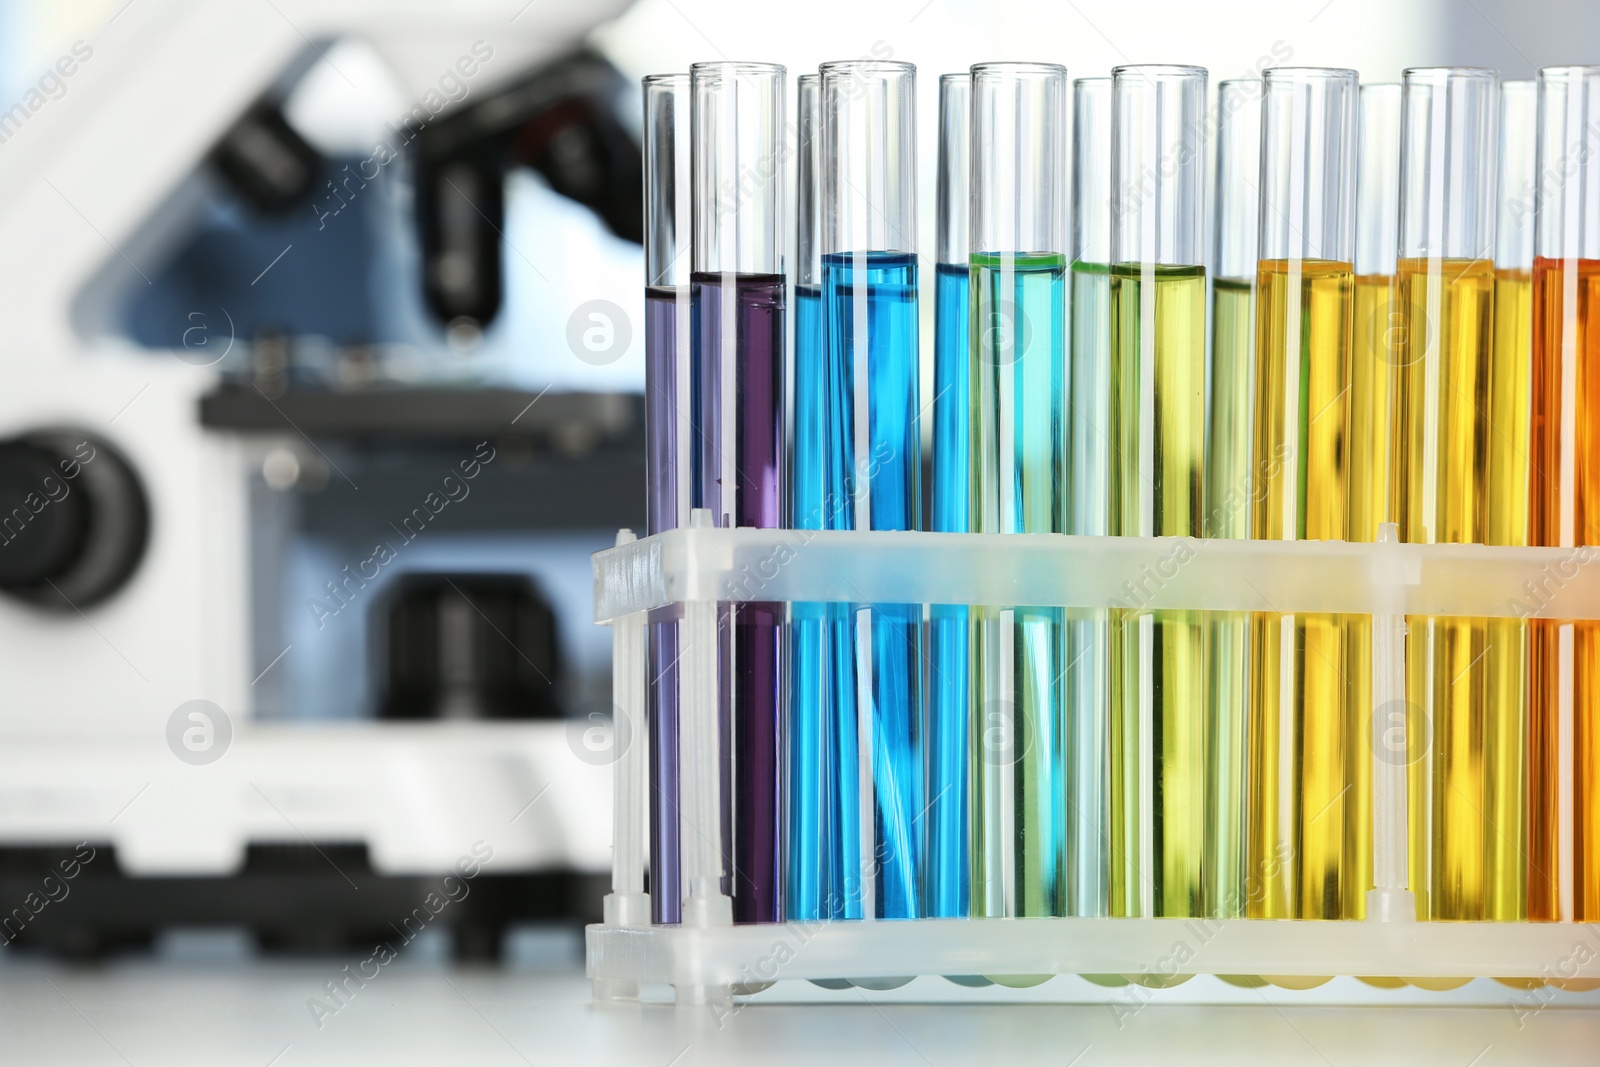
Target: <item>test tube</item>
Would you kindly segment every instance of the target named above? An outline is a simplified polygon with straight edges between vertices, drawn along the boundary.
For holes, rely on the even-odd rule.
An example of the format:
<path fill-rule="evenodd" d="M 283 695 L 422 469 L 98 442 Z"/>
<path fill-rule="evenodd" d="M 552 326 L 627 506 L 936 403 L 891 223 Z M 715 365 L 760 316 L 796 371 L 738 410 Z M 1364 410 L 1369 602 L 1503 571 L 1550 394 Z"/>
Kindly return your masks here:
<path fill-rule="evenodd" d="M 690 81 L 688 74 L 661 74 L 643 79 L 645 126 L 646 395 L 647 531 L 651 535 L 686 525 L 694 494 L 691 374 Z M 652 922 L 679 923 L 683 893 L 679 837 L 679 680 L 677 671 L 680 611 L 665 608 L 650 617 L 647 654 L 649 699 L 650 851 Z"/>
<path fill-rule="evenodd" d="M 939 86 L 934 373 L 931 525 L 934 531 L 968 533 L 970 428 L 968 367 L 969 331 L 969 201 L 971 76 L 963 73 L 942 75 Z M 927 908 L 929 917 L 966 917 L 970 908 L 968 819 L 970 807 L 967 777 L 970 703 L 968 612 L 964 605 L 934 605 L 929 607 L 928 738 L 930 778 L 928 783 L 929 869 Z"/>
<path fill-rule="evenodd" d="M 972 530 L 989 533 L 1062 532 L 1064 511 L 1065 277 L 1067 264 L 1066 137 L 1068 82 L 1065 68 L 1044 63 L 985 63 L 972 67 L 971 218 L 970 266 L 972 347 L 970 351 Z M 972 913 L 979 915 L 1060 915 L 1062 910 L 1063 799 L 1061 725 L 1064 702 L 1064 611 L 1051 607 L 997 605 L 974 608 L 976 718 L 983 744 L 973 744 L 973 805 Z"/>
<path fill-rule="evenodd" d="M 792 921 L 862 917 L 862 899 L 856 873 L 861 859 L 856 722 L 856 668 L 853 612 L 846 603 L 795 603 L 791 609 L 791 634 L 787 881 L 785 912 Z M 796 529 L 845 529 L 846 513 L 828 504 L 838 478 L 829 465 L 836 430 L 825 371 L 822 283 L 822 89 L 818 73 L 798 78 L 794 413 L 795 421 L 792 472 L 792 515 Z"/>
<path fill-rule="evenodd" d="M 1412 68 L 1403 76 L 1400 225 L 1397 289 L 1402 325 L 1395 352 L 1398 365 L 1396 455 L 1398 523 L 1402 539 L 1410 542 L 1483 543 L 1489 502 L 1479 470 L 1489 426 L 1473 398 L 1482 394 L 1492 346 L 1494 194 L 1498 78 L 1491 70 L 1468 68 Z M 1406 657 L 1410 797 L 1411 882 L 1420 918 L 1474 920 L 1486 918 L 1485 835 L 1497 832 L 1484 817 L 1486 798 L 1482 746 L 1502 709 L 1490 707 L 1483 694 L 1496 688 L 1483 657 L 1488 637 L 1483 619 L 1409 618 Z"/>
<path fill-rule="evenodd" d="M 1111 78 L 1078 78 L 1074 83 L 1072 184 L 1073 226 L 1070 277 L 1070 350 L 1068 358 L 1066 531 L 1074 535 L 1107 534 L 1109 364 L 1111 121 Z M 1067 797 L 1065 820 L 1064 914 L 1078 916 L 1105 916 L 1108 908 L 1109 859 L 1106 804 L 1107 610 L 1097 608 L 1067 610 L 1066 697 L 1063 736 Z"/>
<path fill-rule="evenodd" d="M 1348 535 L 1347 439 L 1351 372 L 1351 314 L 1358 81 L 1355 71 L 1329 68 L 1271 68 L 1264 73 L 1253 464 L 1262 486 L 1252 498 L 1251 534 L 1259 540 L 1345 540 Z M 1371 850 L 1371 827 L 1352 825 L 1347 808 L 1371 752 L 1365 741 L 1371 697 L 1353 691 L 1348 670 L 1358 643 L 1345 617 L 1323 614 L 1261 615 L 1252 618 L 1250 826 L 1248 869 L 1264 890 L 1250 912 L 1261 918 L 1337 919 L 1362 917 L 1368 885 L 1350 884 L 1347 859 Z"/>
<path fill-rule="evenodd" d="M 1593 346 L 1600 309 L 1600 181 L 1600 66 L 1547 67 L 1539 73 L 1535 256 L 1533 270 L 1530 544 L 1573 548 L 1600 545 L 1600 354 Z M 1532 621 L 1529 797 L 1533 812 L 1529 844 L 1530 918 L 1600 922 L 1600 680 L 1600 624 Z M 1578 563 L 1593 559 L 1593 549 L 1573 553 Z"/>
<path fill-rule="evenodd" d="M 1251 469 L 1254 297 L 1260 207 L 1262 82 L 1260 78 L 1225 80 L 1218 85 L 1211 335 L 1212 349 L 1206 439 L 1206 536 L 1237 539 L 1249 537 L 1250 502 L 1255 481 Z M 1218 917 L 1239 917 L 1245 913 L 1245 767 L 1240 761 L 1246 753 L 1248 614 L 1216 612 L 1210 620 L 1208 728 L 1215 741 L 1210 745 L 1206 778 L 1215 785 L 1206 819 L 1213 832 L 1215 862 L 1207 872 L 1206 892 Z"/>
<path fill-rule="evenodd" d="M 1398 243 L 1401 86 L 1395 83 L 1362 84 L 1359 91 L 1359 149 L 1357 155 L 1356 228 L 1352 310 L 1351 436 L 1348 472 L 1350 541 L 1376 541 L 1380 524 L 1393 520 L 1392 447 L 1392 398 L 1397 370 L 1392 346 L 1399 324 L 1395 276 Z"/>
<path fill-rule="evenodd" d="M 1534 246 L 1533 178 L 1536 159 L 1536 82 L 1514 81 L 1501 83 L 1493 297 L 1493 340 L 1487 376 L 1484 491 L 1488 501 L 1485 540 L 1492 545 L 1523 546 L 1528 544 L 1529 471 L 1532 370 L 1532 273 Z M 1488 619 L 1484 667 L 1491 689 L 1485 694 L 1489 708 L 1497 710 L 1484 741 L 1485 818 L 1496 831 L 1485 836 L 1485 919 L 1516 922 L 1527 918 L 1528 624 L 1517 618 Z"/>
<path fill-rule="evenodd" d="M 913 530 L 920 526 L 919 358 L 916 237 L 914 67 L 904 62 L 862 61 L 827 63 L 820 68 L 823 122 L 823 222 L 822 285 L 825 382 L 839 420 L 829 427 L 829 468 L 844 477 L 830 488 L 838 500 L 844 525 L 858 530 Z M 871 878 L 877 918 L 918 918 L 924 913 L 923 782 L 921 606 L 917 604 L 864 604 L 856 617 L 856 656 L 864 677 L 858 682 L 860 742 L 868 758 L 863 767 L 863 794 L 872 796 L 871 865 L 861 865 Z"/>
<path fill-rule="evenodd" d="M 783 256 L 784 68 L 776 64 L 720 62 L 692 66 L 693 290 L 697 383 L 700 406 L 700 499 L 719 527 L 772 527 L 784 526 L 786 508 L 783 411 L 786 300 Z M 721 816 L 732 818 L 729 885 L 735 922 L 772 922 L 781 918 L 778 757 L 784 605 L 751 600 L 721 609 L 723 724 L 729 742 L 731 799 Z"/>
<path fill-rule="evenodd" d="M 1362 85 L 1359 91 L 1359 148 L 1357 154 L 1354 271 L 1352 291 L 1349 457 L 1346 472 L 1349 541 L 1376 542 L 1381 524 L 1392 521 L 1393 398 L 1398 370 L 1393 344 L 1400 328 L 1395 277 L 1398 242 L 1401 85 L 1392 83 Z M 1344 804 L 1347 826 L 1360 827 L 1371 848 L 1356 847 L 1346 854 L 1347 884 L 1393 891 L 1405 889 L 1404 856 L 1385 841 L 1385 861 L 1375 862 L 1378 841 L 1375 820 L 1379 787 L 1374 770 L 1384 771 L 1383 789 L 1394 794 L 1397 807 L 1404 767 L 1395 765 L 1398 754 L 1383 742 L 1394 725 L 1389 719 L 1398 709 L 1385 702 L 1374 706 L 1377 679 L 1372 641 L 1400 628 L 1398 618 L 1387 617 L 1378 626 L 1371 615 L 1350 618 L 1345 680 L 1353 693 L 1364 694 L 1373 716 L 1364 733 L 1366 749 L 1352 749 L 1348 766 L 1353 786 Z M 1402 984 L 1399 980 L 1368 978 L 1369 983 L 1390 987 Z M 1386 678 L 1385 693 L 1400 693 L 1398 679 L 1391 689 Z"/>
<path fill-rule="evenodd" d="M 1186 66 L 1121 66 L 1113 70 L 1112 257 L 1110 296 L 1110 432 L 1113 463 L 1109 484 L 1109 528 L 1112 535 L 1197 537 L 1203 534 L 1206 282 L 1203 251 L 1205 69 Z M 1110 732 L 1111 914 L 1118 916 L 1202 916 L 1215 907 L 1206 897 L 1207 730 L 1195 711 L 1206 699 L 1206 637 L 1202 612 L 1143 608 L 1160 573 L 1128 575 L 1126 596 L 1110 615 Z M 1183 566 L 1189 549 L 1178 547 L 1167 569 Z"/>

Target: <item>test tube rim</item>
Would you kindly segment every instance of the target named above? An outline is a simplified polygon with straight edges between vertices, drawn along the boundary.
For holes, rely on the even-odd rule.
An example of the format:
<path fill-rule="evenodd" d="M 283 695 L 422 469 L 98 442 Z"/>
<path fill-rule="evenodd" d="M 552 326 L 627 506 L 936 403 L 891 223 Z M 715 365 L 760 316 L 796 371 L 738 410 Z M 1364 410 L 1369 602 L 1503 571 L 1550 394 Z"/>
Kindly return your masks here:
<path fill-rule="evenodd" d="M 1352 68 L 1309 66 L 1280 66 L 1264 68 L 1260 77 L 1263 82 L 1278 80 L 1293 82 L 1324 81 L 1348 81 L 1359 85 L 1359 72 Z M 1231 79 L 1237 81 L 1248 81 L 1251 79 Z"/>
<path fill-rule="evenodd" d="M 1114 67 L 1111 75 L 1114 81 L 1120 78 L 1138 76 L 1156 80 L 1182 80 L 1196 77 L 1209 78 L 1209 70 L 1204 66 L 1176 64 L 1127 64 Z"/>
<path fill-rule="evenodd" d="M 648 87 L 679 84 L 686 85 L 690 83 L 690 75 L 686 72 L 672 72 L 670 73 L 658 73 L 646 75 L 641 78 L 641 85 Z"/>
<path fill-rule="evenodd" d="M 965 72 L 947 73 L 939 75 L 938 81 L 941 86 L 947 84 L 956 84 L 962 82 L 966 82 L 970 83 L 971 77 L 970 71 Z"/>
<path fill-rule="evenodd" d="M 1072 84 L 1075 89 L 1084 86 L 1097 87 L 1103 84 L 1108 88 L 1113 84 L 1113 79 L 1108 75 L 1098 75 L 1094 76 L 1084 76 L 1073 79 Z"/>
<path fill-rule="evenodd" d="M 1538 71 L 1536 81 L 1548 78 L 1555 79 L 1562 79 L 1572 77 L 1600 76 L 1600 65 L 1562 65 L 1542 67 Z"/>
<path fill-rule="evenodd" d="M 1045 77 L 1061 76 L 1066 77 L 1068 69 L 1065 65 L 1045 62 L 1023 61 L 988 61 L 972 65 L 968 75 L 975 81 L 981 77 L 993 77 L 1005 75 L 1025 75 Z"/>
<path fill-rule="evenodd" d="M 858 73 L 891 73 L 914 74 L 916 70 L 915 64 L 906 61 L 870 59 L 858 59 L 854 60 L 837 60 L 824 62 L 818 65 L 818 75 L 841 72 Z"/>
<path fill-rule="evenodd" d="M 786 76 L 787 70 L 784 65 L 770 62 L 717 60 L 697 62 L 691 65 L 689 72 L 692 79 L 696 76 L 729 75 L 737 77 L 743 75 L 769 75 Z"/>
<path fill-rule="evenodd" d="M 1497 68 L 1462 66 L 1407 67 L 1402 73 L 1402 86 L 1413 84 L 1420 84 L 1432 86 L 1441 84 L 1451 79 L 1468 79 L 1492 82 L 1500 81 Z"/>

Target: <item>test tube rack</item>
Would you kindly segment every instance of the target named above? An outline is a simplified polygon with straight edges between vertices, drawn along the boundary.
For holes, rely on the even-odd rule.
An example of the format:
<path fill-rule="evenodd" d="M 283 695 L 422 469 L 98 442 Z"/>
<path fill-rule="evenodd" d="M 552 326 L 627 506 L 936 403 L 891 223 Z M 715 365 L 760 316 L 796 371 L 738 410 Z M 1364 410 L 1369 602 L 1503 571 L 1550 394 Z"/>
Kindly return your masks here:
<path fill-rule="evenodd" d="M 1377 543 L 713 528 L 708 511 L 696 511 L 689 526 L 638 540 L 627 530 L 594 558 L 596 621 L 612 627 L 615 712 L 632 737 L 615 748 L 613 883 L 601 923 L 587 930 L 587 969 L 597 1001 L 635 998 L 644 984 L 671 984 L 679 1004 L 712 1004 L 759 991 L 777 979 L 848 980 L 864 986 L 924 975 L 1148 974 L 1158 966 L 1183 974 L 1541 979 L 1600 980 L 1600 925 L 1565 922 L 1421 922 L 1407 884 L 1406 758 L 1403 731 L 1373 749 L 1374 882 L 1363 921 L 1172 918 L 985 918 L 732 924 L 730 899 L 723 894 L 717 651 L 718 604 L 739 601 L 1025 605 L 1097 609 L 1127 603 L 1129 580 L 1137 580 L 1141 608 L 1372 616 L 1374 722 L 1404 703 L 1405 616 L 1520 617 L 1570 621 L 1600 618 L 1600 548 L 1515 548 L 1445 544 L 1401 544 L 1388 524 Z M 645 631 L 648 612 L 681 609 L 680 788 L 685 898 L 681 925 L 652 925 L 644 878 L 646 852 Z M 1562 868 L 1569 871 L 1574 796 L 1568 772 L 1561 797 Z M 1572 768 L 1571 694 L 1564 695 L 1559 744 L 1563 768 Z"/>

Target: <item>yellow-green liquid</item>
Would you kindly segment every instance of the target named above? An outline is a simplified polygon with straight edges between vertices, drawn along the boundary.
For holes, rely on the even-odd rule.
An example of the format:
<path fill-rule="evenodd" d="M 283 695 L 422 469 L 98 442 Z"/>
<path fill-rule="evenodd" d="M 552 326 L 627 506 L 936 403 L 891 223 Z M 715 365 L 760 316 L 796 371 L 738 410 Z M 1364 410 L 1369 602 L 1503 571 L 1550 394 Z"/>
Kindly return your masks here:
<path fill-rule="evenodd" d="M 1370 824 L 1357 824 L 1350 811 L 1362 765 L 1372 757 L 1366 743 L 1371 694 L 1359 691 L 1351 664 L 1363 660 L 1362 628 L 1343 615 L 1258 615 L 1252 620 L 1251 675 L 1251 756 L 1248 870 L 1254 886 L 1250 915 L 1271 918 L 1360 918 L 1369 884 L 1353 880 L 1352 859 L 1371 849 Z M 1253 462 L 1262 473 L 1264 491 L 1254 499 L 1251 534 L 1260 539 L 1346 539 L 1349 527 L 1348 448 L 1350 421 L 1352 270 L 1347 262 L 1270 260 L 1261 262 L 1258 275 L 1256 405 Z"/>
<path fill-rule="evenodd" d="M 1177 551 L 1161 570 L 1127 576 L 1125 594 L 1110 612 L 1111 915 L 1204 916 L 1215 911 L 1206 891 L 1208 799 L 1216 794 L 1207 782 L 1206 617 L 1201 611 L 1152 611 L 1142 605 L 1189 559 Z M 1112 535 L 1202 536 L 1205 396 L 1205 279 L 1203 267 L 1115 264 L 1111 271 L 1111 323 L 1109 531 Z M 1150 775 L 1150 806 L 1146 809 L 1142 774 Z"/>
<path fill-rule="evenodd" d="M 1217 917 L 1237 917 L 1245 914 L 1245 732 L 1247 717 L 1247 656 L 1250 618 L 1246 613 L 1218 612 L 1210 613 L 1208 658 L 1209 734 L 1207 778 L 1215 787 L 1207 817 L 1208 855 L 1216 860 L 1207 871 L 1206 892 Z M 1251 473 L 1252 354 L 1254 327 L 1253 280 L 1217 278 L 1213 281 L 1212 370 L 1205 475 L 1206 536 L 1239 539 L 1249 538 L 1250 498 L 1256 483 Z"/>
<path fill-rule="evenodd" d="M 1505 658 L 1526 639 L 1507 637 L 1505 624 L 1485 619 L 1408 618 L 1406 661 L 1409 776 L 1410 880 L 1421 919 L 1482 920 L 1526 912 L 1523 866 L 1505 863 L 1506 834 L 1514 841 L 1524 815 L 1500 825 L 1495 805 L 1517 807 L 1514 795 L 1522 789 L 1521 759 L 1515 752 L 1490 754 L 1488 748 L 1521 731 L 1527 709 L 1516 678 L 1504 678 Z M 1526 505 L 1492 494 L 1490 410 L 1495 369 L 1495 275 L 1488 261 L 1405 259 L 1398 264 L 1397 279 L 1403 329 L 1397 343 L 1396 514 L 1403 541 L 1482 544 L 1488 540 L 1491 509 Z"/>

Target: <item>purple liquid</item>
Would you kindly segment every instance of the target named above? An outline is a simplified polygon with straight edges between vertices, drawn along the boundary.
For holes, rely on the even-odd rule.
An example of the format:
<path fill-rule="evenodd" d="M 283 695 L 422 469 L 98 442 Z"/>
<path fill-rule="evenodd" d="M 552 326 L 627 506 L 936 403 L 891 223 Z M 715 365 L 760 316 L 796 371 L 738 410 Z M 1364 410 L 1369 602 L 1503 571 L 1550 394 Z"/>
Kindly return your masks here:
<path fill-rule="evenodd" d="M 782 274 L 692 274 L 697 361 L 701 505 L 711 510 L 719 527 L 782 527 L 785 516 L 783 401 L 785 341 L 785 286 Z M 781 604 L 754 602 L 731 606 L 731 671 L 725 670 L 725 725 L 731 741 L 731 787 L 723 793 L 731 798 L 731 894 L 735 922 L 780 922 L 782 874 L 779 863 L 779 727 L 784 609 Z M 726 328 L 734 330 L 733 344 L 723 351 Z"/>
<path fill-rule="evenodd" d="M 674 611 L 652 616 L 647 628 L 650 806 L 649 856 L 653 923 L 681 922 L 681 880 L 679 822 L 678 630 Z M 680 526 L 686 517 L 679 513 L 678 367 L 677 332 L 679 287 L 646 287 L 646 404 L 647 534 L 653 534 Z"/>

